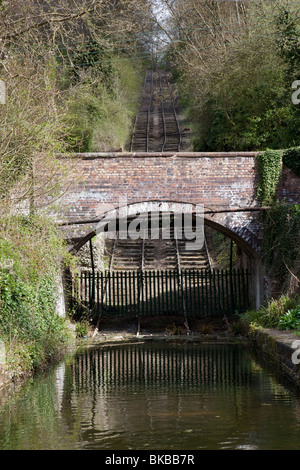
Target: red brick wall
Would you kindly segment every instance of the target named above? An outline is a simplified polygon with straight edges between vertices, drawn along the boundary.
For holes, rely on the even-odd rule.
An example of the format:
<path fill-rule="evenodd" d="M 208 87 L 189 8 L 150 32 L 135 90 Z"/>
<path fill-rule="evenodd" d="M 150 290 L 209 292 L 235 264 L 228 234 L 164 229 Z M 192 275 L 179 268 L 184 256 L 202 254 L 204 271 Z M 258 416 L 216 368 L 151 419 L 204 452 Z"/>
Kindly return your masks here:
<path fill-rule="evenodd" d="M 287 202 L 300 204 L 300 178 L 296 176 L 293 172 L 284 166 L 283 169 L 281 182 L 278 191 L 278 197 L 285 200 Z"/>
<path fill-rule="evenodd" d="M 205 208 L 240 207 L 256 206 L 256 163 L 255 154 L 247 153 L 205 154 L 201 153 L 181 154 L 121 154 L 78 155 L 74 166 L 66 177 L 65 188 L 70 184 L 70 189 L 63 197 L 61 203 L 65 210 L 63 219 L 72 219 L 97 217 L 106 207 L 119 205 L 119 195 L 126 196 L 129 203 L 154 200 L 184 202 L 198 204 L 203 204 Z"/>
<path fill-rule="evenodd" d="M 189 203 L 203 205 L 206 210 L 228 209 L 256 207 L 260 204 L 256 201 L 257 179 L 256 154 L 252 152 L 246 153 L 235 152 L 231 153 L 187 153 L 175 154 L 171 153 L 157 154 L 112 153 L 108 154 L 77 154 L 73 159 L 61 157 L 60 161 L 63 173 L 63 193 L 60 199 L 55 198 L 59 205 L 52 210 L 57 221 L 73 221 L 95 219 L 107 211 L 119 207 L 119 197 L 126 197 L 128 204 L 151 201 Z M 260 249 L 261 229 L 258 212 L 229 212 L 221 214 L 207 215 L 208 224 L 217 224 L 219 228 L 229 232 L 230 236 L 235 237 L 257 253 Z M 291 202 L 300 203 L 300 179 L 284 168 L 282 181 L 278 193 L 279 197 Z"/>

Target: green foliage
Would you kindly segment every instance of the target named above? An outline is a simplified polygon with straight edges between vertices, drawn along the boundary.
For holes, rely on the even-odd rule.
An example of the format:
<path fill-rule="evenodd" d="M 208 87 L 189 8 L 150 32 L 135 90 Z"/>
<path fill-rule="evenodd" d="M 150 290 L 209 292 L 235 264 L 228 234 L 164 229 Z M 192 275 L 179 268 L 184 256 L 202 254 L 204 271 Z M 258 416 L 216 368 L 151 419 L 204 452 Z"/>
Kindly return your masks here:
<path fill-rule="evenodd" d="M 16 278 L 13 274 L 7 273 L 0 273 L 0 298 L 1 302 L 0 311 L 0 333 L 7 346 L 8 354 L 8 364 L 13 370 L 15 374 L 24 373 L 36 368 L 45 363 L 55 356 L 66 343 L 68 336 L 66 328 L 65 320 L 57 316 L 55 309 L 55 281 L 46 277 L 42 278 L 39 285 L 25 283 Z"/>
<path fill-rule="evenodd" d="M 93 130 L 94 129 L 81 127 L 73 127 L 70 131 L 66 140 L 68 143 L 67 150 L 73 152 L 92 152 Z"/>
<path fill-rule="evenodd" d="M 76 337 L 79 338 L 83 338 L 87 336 L 88 330 L 88 321 L 86 320 L 80 320 L 82 321 L 78 321 L 75 326 Z"/>
<path fill-rule="evenodd" d="M 263 243 L 263 250 L 266 266 L 272 273 L 277 281 L 282 285 L 286 279 L 288 272 L 288 268 L 292 269 L 293 265 L 299 256 L 300 228 L 300 205 L 291 205 L 283 203 L 276 203 L 263 217 L 264 230 Z"/>
<path fill-rule="evenodd" d="M 276 38 L 276 42 L 281 56 L 284 58 L 288 65 L 288 69 L 287 76 L 289 80 L 297 78 L 300 70 L 300 55 L 299 51 L 300 29 L 297 16 L 288 5 L 283 5 L 280 9 L 276 19 L 277 29 L 279 34 Z"/>
<path fill-rule="evenodd" d="M 300 70 L 299 40 L 300 36 L 299 15 L 299 6 L 291 4 L 280 7 L 277 1 L 274 9 L 269 2 L 258 4 L 252 1 L 245 14 L 245 24 L 240 28 L 236 27 L 231 31 L 230 21 L 224 22 L 227 26 L 223 33 L 224 48 L 219 46 L 223 36 L 216 34 L 216 46 L 208 45 L 206 50 L 201 44 L 201 38 L 190 38 L 190 44 L 178 46 L 178 59 L 174 55 L 175 66 L 181 70 L 177 83 L 182 95 L 189 97 L 186 101 L 189 122 L 192 123 L 195 138 L 193 147 L 197 151 L 263 151 L 267 149 L 287 148 L 300 145 L 300 107 L 293 104 L 291 98 L 291 87 L 293 80 L 298 79 Z M 203 5 L 204 25 L 209 24 L 209 15 L 205 13 Z M 208 1 L 209 9 L 213 9 L 214 2 Z M 197 49 L 200 45 L 199 56 L 192 51 Z M 210 25 L 214 31 L 215 18 Z M 230 11 L 232 2 L 226 2 Z M 197 6 L 201 9 L 201 2 L 197 2 Z M 226 17 L 225 6 L 222 14 Z"/>
<path fill-rule="evenodd" d="M 300 303 L 300 296 L 292 298 L 288 295 L 282 295 L 277 299 L 270 299 L 266 305 L 257 310 L 250 311 L 241 317 L 245 320 L 251 325 L 259 327 L 268 328 L 279 328 L 279 323 L 284 316 L 290 311 L 297 308 Z"/>
<path fill-rule="evenodd" d="M 42 273 L 51 276 L 55 276 L 64 260 L 68 263 L 73 259 L 67 253 L 65 243 L 58 237 L 55 225 L 48 219 L 44 217 L 36 215 L 25 216 L 3 217 L 0 221 L 0 263 L 10 259 L 13 264 L 13 272 L 17 278 L 23 281 L 32 283 L 39 282 Z"/>
<path fill-rule="evenodd" d="M 295 308 L 296 309 L 289 310 L 280 318 L 278 324 L 278 328 L 283 330 L 300 329 L 300 305 Z"/>
<path fill-rule="evenodd" d="M 69 335 L 66 325 L 65 319 L 58 317 L 55 307 L 57 283 L 62 261 L 69 262 L 69 257 L 65 253 L 64 245 L 57 235 L 54 226 L 47 220 L 36 216 L 32 217 L 19 217 L 2 219 L 0 225 L 1 235 L 0 242 L 0 337 L 6 343 L 8 365 L 16 375 L 28 372 L 46 363 L 58 354 L 67 343 Z"/>
<path fill-rule="evenodd" d="M 295 173 L 296 175 L 300 177 L 300 147 L 296 147 L 298 148 L 292 148 L 285 151 L 284 150 L 283 157 L 283 164 Z"/>
<path fill-rule="evenodd" d="M 91 39 L 78 50 L 73 51 L 74 57 L 72 60 L 72 67 L 70 72 L 71 80 L 76 82 L 80 81 L 83 73 L 90 69 L 93 70 L 93 69 L 97 70 L 98 76 L 101 76 L 101 82 L 105 84 L 110 88 L 113 82 L 114 73 L 115 73 L 112 63 L 112 54 L 107 51 L 107 45 L 103 45 Z"/>
<path fill-rule="evenodd" d="M 129 139 L 133 118 L 136 112 L 139 101 L 140 88 L 142 76 L 141 64 L 132 65 L 128 59 L 122 58 L 117 69 L 110 66 L 108 73 L 103 73 L 102 66 L 88 67 L 81 79 L 80 87 L 70 91 L 69 112 L 66 119 L 70 126 L 70 130 L 67 140 L 69 151 L 79 152 L 104 151 L 124 147 Z"/>
<path fill-rule="evenodd" d="M 274 150 L 269 150 L 259 153 L 257 158 L 258 162 L 258 188 L 257 195 L 259 200 L 261 201 L 262 205 L 269 205 L 273 203 L 280 180 L 282 172 L 282 151 Z"/>

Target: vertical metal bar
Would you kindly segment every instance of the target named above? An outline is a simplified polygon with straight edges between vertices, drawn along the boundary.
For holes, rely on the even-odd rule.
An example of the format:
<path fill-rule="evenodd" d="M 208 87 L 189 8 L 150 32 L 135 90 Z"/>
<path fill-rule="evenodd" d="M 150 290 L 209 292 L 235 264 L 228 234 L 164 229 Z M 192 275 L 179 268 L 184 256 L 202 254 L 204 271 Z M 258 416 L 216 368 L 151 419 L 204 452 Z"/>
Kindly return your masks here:
<path fill-rule="evenodd" d="M 176 296 L 177 300 L 176 299 L 177 305 L 177 313 L 179 316 L 181 312 L 181 308 L 180 299 L 181 301 L 180 288 L 181 284 L 180 279 L 180 272 L 177 268 L 174 274 L 174 280 Z"/>
<path fill-rule="evenodd" d="M 235 313 L 235 311 L 238 306 L 236 302 L 237 296 L 237 273 L 235 269 L 233 271 L 234 288 L 234 300 L 235 308 L 233 313 Z"/>
<path fill-rule="evenodd" d="M 196 285 L 195 287 L 197 295 L 196 294 L 197 300 L 197 307 L 195 311 L 195 317 L 199 317 L 200 309 L 200 299 L 199 282 L 199 271 L 197 268 L 196 273 Z"/>
<path fill-rule="evenodd" d="M 97 272 L 96 277 L 96 296 L 97 310 L 97 314 L 99 317 L 100 313 L 99 296 L 100 293 L 99 292 L 99 272 Z"/>
<path fill-rule="evenodd" d="M 242 301 L 241 294 L 241 272 L 239 268 L 237 273 L 238 291 L 238 313 L 241 313 L 242 309 L 242 305 L 241 302 Z"/>
<path fill-rule="evenodd" d="M 183 307 L 184 305 L 186 315 L 189 315 L 190 303 L 189 293 L 188 276 L 188 271 L 185 269 L 183 272 L 184 281 L 183 298 Z"/>
<path fill-rule="evenodd" d="M 115 309 L 116 305 L 115 288 L 115 273 L 113 270 L 112 275 L 112 299 L 113 313 L 115 313 L 116 307 Z"/>
<path fill-rule="evenodd" d="M 157 309 L 158 301 L 157 296 L 156 279 L 156 271 L 153 271 L 153 299 L 154 315 L 157 313 Z"/>
<path fill-rule="evenodd" d="M 148 302 L 148 273 L 149 272 L 145 271 L 143 273 L 144 279 L 144 283 L 143 281 L 144 287 L 144 312 L 147 316 L 149 312 L 148 311 L 149 307 Z"/>
<path fill-rule="evenodd" d="M 218 298 L 218 303 L 220 310 L 219 314 L 222 314 L 223 310 L 222 294 L 221 279 L 221 274 L 219 269 L 217 272 L 217 286 L 218 292 L 217 290 Z"/>
<path fill-rule="evenodd" d="M 84 299 L 85 307 L 86 309 L 88 295 L 87 292 L 88 288 L 87 281 L 87 272 L 85 272 L 84 275 Z"/>
<path fill-rule="evenodd" d="M 162 314 L 162 309 L 161 307 L 162 303 L 161 296 L 160 279 L 160 273 L 159 269 L 156 273 L 157 277 L 157 284 L 158 300 L 158 313 L 161 314 Z"/>
<path fill-rule="evenodd" d="M 164 280 L 163 271 L 160 271 L 161 286 L 162 304 L 162 314 L 166 313 L 165 312 L 165 307 L 164 290 Z"/>
<path fill-rule="evenodd" d="M 212 272 L 213 284 L 212 290 L 214 310 L 213 316 L 216 316 L 218 312 L 218 306 L 219 308 L 218 301 L 218 291 L 216 275 L 216 271 L 215 270 Z"/>
<path fill-rule="evenodd" d="M 192 286 L 192 271 L 190 268 L 188 271 L 189 289 L 189 296 L 190 300 L 189 307 L 189 314 L 192 315 L 193 307 L 193 303 Z"/>
<path fill-rule="evenodd" d="M 112 274 L 113 276 L 113 298 L 114 312 L 117 314 L 121 313 L 120 312 L 120 301 L 119 294 L 120 296 L 119 287 L 120 271 L 114 272 L 114 270 Z"/>
<path fill-rule="evenodd" d="M 109 302 L 109 310 L 111 314 L 112 301 L 111 288 L 112 279 L 111 278 L 111 274 L 108 270 L 107 272 L 108 280 L 108 286 Z"/>
<path fill-rule="evenodd" d="M 117 309 L 118 313 L 122 315 L 123 313 L 123 308 L 122 299 L 123 295 L 122 284 L 122 271 L 118 271 L 117 273 L 116 271 L 116 290 L 118 291 L 117 298 Z"/>
<path fill-rule="evenodd" d="M 89 270 L 87 273 L 87 300 L 88 314 L 90 313 L 91 307 L 91 274 Z"/>
<path fill-rule="evenodd" d="M 210 316 L 213 315 L 213 302 L 212 285 L 212 273 L 213 272 L 209 271 L 209 283 L 210 299 Z"/>
<path fill-rule="evenodd" d="M 142 272 L 140 272 L 140 280 L 141 298 L 141 310 L 143 316 L 144 314 L 145 309 L 144 292 L 144 273 Z"/>
<path fill-rule="evenodd" d="M 222 302 L 224 313 L 224 314 L 228 313 L 226 312 L 225 301 L 225 297 L 224 280 L 224 270 L 221 270 L 221 281 L 222 297 Z"/>
<path fill-rule="evenodd" d="M 205 277 L 204 281 L 205 285 L 205 293 L 206 309 L 206 316 L 210 315 L 209 314 L 209 303 L 208 286 L 208 272 L 209 271 L 205 270 Z"/>
<path fill-rule="evenodd" d="M 172 281 L 173 297 L 173 306 L 175 315 L 179 314 L 178 313 L 178 304 L 177 299 L 178 301 L 176 286 L 176 270 L 173 270 L 172 273 L 172 277 L 173 277 Z"/>
<path fill-rule="evenodd" d="M 193 315 L 195 318 L 196 314 L 196 307 L 197 303 L 196 294 L 196 281 L 195 270 L 194 268 L 192 272 L 193 284 L 193 300 L 194 298 L 193 307 Z"/>
<path fill-rule="evenodd" d="M 231 291 L 230 287 L 231 277 L 226 269 L 225 276 L 226 293 L 227 305 L 227 312 L 228 314 L 231 313 L 232 304 L 231 297 Z"/>
<path fill-rule="evenodd" d="M 132 312 L 133 308 L 133 289 L 132 274 L 130 270 L 128 273 L 128 281 L 129 299 L 129 309 L 130 313 Z"/>
<path fill-rule="evenodd" d="M 120 293 L 121 303 L 121 314 L 124 315 L 124 295 L 126 294 L 124 290 L 124 283 L 123 281 L 124 273 L 122 270 L 120 273 L 121 280 L 120 278 L 121 284 L 121 289 Z M 119 285 L 118 288 L 119 290 Z"/>
<path fill-rule="evenodd" d="M 150 314 L 152 317 L 153 311 L 153 303 L 152 286 L 152 273 L 150 270 L 148 274 L 149 288 L 149 308 Z"/>
<path fill-rule="evenodd" d="M 104 307 L 104 273 L 102 272 L 100 272 L 100 277 L 101 293 L 100 300 L 101 304 L 100 307 L 100 311 L 102 311 Z"/>
<path fill-rule="evenodd" d="M 204 296 L 204 282 L 203 269 L 201 269 L 200 274 L 200 282 L 201 300 L 201 308 L 199 313 L 202 313 L 203 316 L 205 316 L 206 306 L 206 304 Z"/>
<path fill-rule="evenodd" d="M 124 273 L 125 295 L 125 314 L 128 315 L 128 296 L 129 292 L 128 285 L 128 273 L 126 270 Z"/>
<path fill-rule="evenodd" d="M 165 271 L 165 286 L 166 298 L 165 296 L 166 300 L 166 314 L 168 315 L 170 314 L 169 309 L 169 297 L 168 293 L 169 295 L 168 289 L 169 291 L 168 284 L 168 271 L 169 270 Z"/>
<path fill-rule="evenodd" d="M 137 315 L 137 303 L 136 286 L 136 273 L 134 270 L 132 273 L 132 284 L 133 302 L 133 306 L 134 304 L 133 310 L 135 315 Z"/>

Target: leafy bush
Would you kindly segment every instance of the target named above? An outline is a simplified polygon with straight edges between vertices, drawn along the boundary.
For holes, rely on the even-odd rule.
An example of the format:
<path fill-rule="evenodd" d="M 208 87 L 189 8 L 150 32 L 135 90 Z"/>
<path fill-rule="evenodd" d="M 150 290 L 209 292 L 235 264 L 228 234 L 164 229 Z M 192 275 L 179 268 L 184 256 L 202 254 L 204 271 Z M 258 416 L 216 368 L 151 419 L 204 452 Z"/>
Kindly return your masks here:
<path fill-rule="evenodd" d="M 267 304 L 268 305 L 262 307 L 258 310 L 249 311 L 244 315 L 242 316 L 249 324 L 265 328 L 278 328 L 280 320 L 290 311 L 297 308 L 300 303 L 300 296 L 292 298 L 287 294 L 286 295 L 282 295 L 277 299 L 270 299 Z"/>
<path fill-rule="evenodd" d="M 278 324 L 278 328 L 283 330 L 300 329 L 300 304 L 297 308 L 290 310 L 287 311 L 279 320 Z"/>
<path fill-rule="evenodd" d="M 67 342 L 69 335 L 65 319 L 58 316 L 55 309 L 56 282 L 62 260 L 68 258 L 64 253 L 64 247 L 62 242 L 57 236 L 54 228 L 50 222 L 38 217 L 16 217 L 12 219 L 2 219 L 0 226 L 1 239 L 0 248 L 0 335 L 6 346 L 8 365 L 16 375 L 28 372 L 45 364 L 62 351 Z M 11 261 L 11 266 L 6 265 L 7 260 Z"/>
<path fill-rule="evenodd" d="M 283 154 L 283 164 L 293 171 L 296 175 L 300 177 L 300 149 L 298 146 L 297 148 L 293 148 L 286 150 Z"/>
<path fill-rule="evenodd" d="M 134 65 L 126 58 L 114 57 L 120 61 L 118 68 L 112 66 L 104 73 L 99 64 L 82 71 L 81 84 L 79 88 L 70 89 L 69 110 L 66 119 L 70 128 L 67 138 L 68 150 L 75 152 L 88 152 L 107 151 L 124 147 L 129 140 L 133 119 L 139 104 L 140 87 L 142 78 L 142 66 L 138 63 Z"/>
<path fill-rule="evenodd" d="M 82 320 L 78 322 L 77 322 L 75 327 L 76 335 L 77 338 L 82 338 L 87 336 L 88 330 L 88 323 L 86 320 Z"/>

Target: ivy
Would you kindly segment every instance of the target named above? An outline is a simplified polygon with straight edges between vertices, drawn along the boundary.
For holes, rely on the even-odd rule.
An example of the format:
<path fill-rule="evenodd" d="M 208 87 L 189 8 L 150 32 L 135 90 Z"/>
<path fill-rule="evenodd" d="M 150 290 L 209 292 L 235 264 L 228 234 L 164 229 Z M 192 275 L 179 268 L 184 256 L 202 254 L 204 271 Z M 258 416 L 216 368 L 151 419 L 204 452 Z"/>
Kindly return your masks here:
<path fill-rule="evenodd" d="M 300 147 L 295 147 L 297 148 L 293 148 L 286 150 L 283 154 L 283 164 L 292 171 L 298 176 L 300 177 Z"/>
<path fill-rule="evenodd" d="M 262 152 L 257 156 L 258 164 L 258 185 L 257 196 L 260 201 L 263 205 L 271 205 L 274 201 L 276 194 L 277 189 L 279 184 L 282 172 L 282 151 L 278 150 L 267 150 Z"/>
<path fill-rule="evenodd" d="M 266 266 L 272 273 L 281 285 L 285 282 L 288 274 L 288 269 L 293 269 L 295 262 L 299 257 L 300 247 L 300 205 L 292 205 L 284 203 L 277 203 L 263 217 L 264 230 L 263 243 L 263 250 Z"/>

